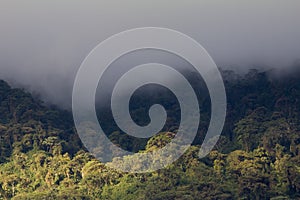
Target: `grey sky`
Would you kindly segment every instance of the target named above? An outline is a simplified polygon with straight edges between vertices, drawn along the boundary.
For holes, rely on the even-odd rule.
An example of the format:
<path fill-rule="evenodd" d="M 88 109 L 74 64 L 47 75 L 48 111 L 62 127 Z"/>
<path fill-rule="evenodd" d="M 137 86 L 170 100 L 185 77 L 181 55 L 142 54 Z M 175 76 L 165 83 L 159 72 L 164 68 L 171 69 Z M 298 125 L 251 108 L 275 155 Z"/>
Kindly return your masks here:
<path fill-rule="evenodd" d="M 300 58 L 300 0 L 254 0 L 250 1 L 236 0 L 187 0 L 183 1 L 175 0 L 164 1 L 160 0 L 145 1 L 139 0 L 114 1 L 92 0 L 0 0 L 0 78 L 12 82 L 17 86 L 24 86 L 35 92 L 41 93 L 44 99 L 53 103 L 69 106 L 73 81 L 77 70 L 85 57 L 97 44 L 113 34 L 132 28 L 148 26 L 156 26 L 174 29 L 182 32 L 192 37 L 205 47 L 219 67 L 233 66 L 240 70 L 254 66 L 280 67 L 285 68 Z"/>

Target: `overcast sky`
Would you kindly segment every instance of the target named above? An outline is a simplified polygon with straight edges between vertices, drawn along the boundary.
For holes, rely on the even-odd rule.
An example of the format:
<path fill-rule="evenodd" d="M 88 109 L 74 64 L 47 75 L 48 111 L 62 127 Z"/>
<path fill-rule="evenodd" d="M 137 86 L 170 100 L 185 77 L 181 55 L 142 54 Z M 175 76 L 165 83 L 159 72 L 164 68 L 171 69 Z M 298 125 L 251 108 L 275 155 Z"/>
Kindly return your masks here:
<path fill-rule="evenodd" d="M 113 34 L 132 28 L 150 26 L 166 27 L 180 31 L 192 37 L 205 47 L 219 67 L 233 66 L 240 70 L 255 66 L 274 67 L 285 69 L 300 58 L 300 0 L 253 0 L 249 1 L 237 0 L 171 0 L 167 1 L 157 0 L 128 0 L 124 1 L 98 0 L 0 0 L 0 78 L 38 93 L 42 94 L 44 100 L 61 105 L 69 105 L 73 83 L 76 72 L 84 58 L 97 44 Z"/>

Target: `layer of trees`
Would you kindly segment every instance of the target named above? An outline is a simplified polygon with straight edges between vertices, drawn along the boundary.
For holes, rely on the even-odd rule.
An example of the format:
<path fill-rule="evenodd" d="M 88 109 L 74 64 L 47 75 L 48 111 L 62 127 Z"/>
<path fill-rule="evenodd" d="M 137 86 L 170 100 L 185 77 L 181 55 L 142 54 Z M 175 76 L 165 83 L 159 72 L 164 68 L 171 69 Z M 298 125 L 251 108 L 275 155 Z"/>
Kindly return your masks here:
<path fill-rule="evenodd" d="M 228 112 L 227 121 L 222 135 L 214 150 L 206 158 L 198 159 L 198 153 L 209 116 L 209 109 L 204 109 L 202 116 L 203 123 L 193 144 L 181 158 L 167 168 L 151 173 L 137 174 L 123 173 L 110 169 L 90 155 L 84 148 L 76 134 L 70 113 L 54 107 L 45 106 L 23 90 L 10 88 L 4 81 L 0 81 L 0 199 L 151 199 L 156 200 L 193 199 L 300 199 L 300 82 L 297 76 L 284 79 L 270 79 L 267 73 L 260 73 L 256 71 L 251 71 L 245 77 L 232 78 L 238 76 L 228 72 L 223 72 L 231 78 L 225 80 L 228 94 Z M 167 144 L 176 132 L 178 118 L 176 102 L 171 99 L 171 103 L 165 106 L 169 109 L 168 123 L 163 132 L 146 141 L 135 140 L 125 135 L 113 125 L 105 124 L 111 132 L 110 139 L 121 147 L 135 151 L 153 151 Z M 148 120 L 142 118 L 146 104 L 138 98 L 133 102 L 132 113 L 142 117 L 136 118 L 141 124 Z M 158 100 L 166 101 L 169 96 L 157 95 Z M 202 105 L 206 106 L 210 103 L 203 98 Z"/>

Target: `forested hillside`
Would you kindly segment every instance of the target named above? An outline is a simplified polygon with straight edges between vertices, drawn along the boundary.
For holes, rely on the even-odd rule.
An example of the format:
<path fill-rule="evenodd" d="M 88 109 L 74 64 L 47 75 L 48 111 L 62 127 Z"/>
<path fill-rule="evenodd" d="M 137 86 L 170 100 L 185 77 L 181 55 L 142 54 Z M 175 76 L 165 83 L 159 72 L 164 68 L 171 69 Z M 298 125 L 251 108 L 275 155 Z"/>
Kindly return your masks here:
<path fill-rule="evenodd" d="M 192 199 L 300 199 L 300 73 L 296 73 L 279 78 L 270 75 L 270 72 L 260 72 L 252 70 L 244 76 L 238 75 L 230 71 L 223 71 L 228 102 L 227 120 L 221 138 L 213 151 L 206 158 L 198 159 L 198 152 L 209 121 L 209 99 L 207 95 L 200 99 L 201 107 L 201 124 L 198 135 L 190 149 L 177 161 L 167 168 L 151 173 L 140 174 L 122 173 L 108 168 L 91 156 L 82 145 L 74 127 L 71 112 L 61 110 L 53 106 L 47 106 L 22 89 L 13 89 L 4 81 L 0 81 L 0 199 L 124 199 L 151 199 L 155 200 Z M 157 95 L 158 101 L 169 102 L 165 106 L 169 114 L 175 117 L 168 117 L 168 124 L 161 133 L 147 140 L 136 140 L 121 133 L 111 121 L 110 113 L 106 118 L 98 119 L 104 126 L 111 140 L 123 148 L 134 151 L 152 151 L 165 145 L 176 133 L 178 117 L 178 103 L 169 92 Z M 142 124 L 148 122 L 142 116 L 148 104 L 152 104 L 151 99 L 147 102 L 141 100 L 138 95 L 131 105 L 132 113 L 139 117 L 133 118 L 137 123 Z M 98 112 L 107 112 L 101 108 Z"/>

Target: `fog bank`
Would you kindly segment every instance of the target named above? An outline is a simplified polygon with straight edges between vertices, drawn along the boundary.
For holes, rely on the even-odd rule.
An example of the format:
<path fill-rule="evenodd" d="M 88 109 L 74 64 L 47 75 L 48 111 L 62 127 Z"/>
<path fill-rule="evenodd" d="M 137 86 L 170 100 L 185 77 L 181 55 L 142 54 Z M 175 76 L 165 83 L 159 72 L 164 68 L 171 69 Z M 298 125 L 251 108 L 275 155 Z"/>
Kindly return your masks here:
<path fill-rule="evenodd" d="M 0 0 L 0 67 L 1 71 L 0 77 L 18 87 L 26 87 L 29 91 L 41 94 L 43 101 L 67 107 L 71 106 L 71 95 L 74 78 L 81 63 L 90 51 L 100 42 L 112 35 L 125 30 L 138 27 L 153 26 L 171 28 L 182 32 L 192 37 L 205 47 L 215 61 L 218 66 L 225 69 L 232 68 L 238 71 L 242 72 L 250 68 L 275 68 L 285 71 L 289 70 L 288 66 L 291 66 L 300 59 L 300 1 L 296 0 L 279 1 L 275 0 L 255 0 L 251 1 L 229 0 L 225 1 L 217 0 L 158 1 L 160 0 L 149 1 L 131 0 L 125 1 L 81 0 L 53 0 L 49 1 L 33 0 L 20 1 L 14 0 Z"/>

